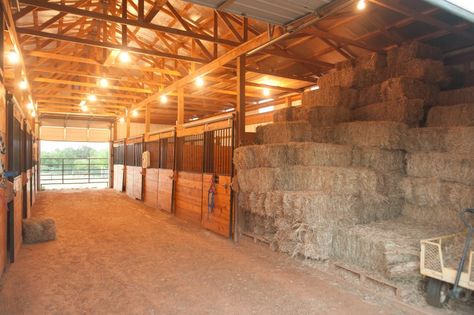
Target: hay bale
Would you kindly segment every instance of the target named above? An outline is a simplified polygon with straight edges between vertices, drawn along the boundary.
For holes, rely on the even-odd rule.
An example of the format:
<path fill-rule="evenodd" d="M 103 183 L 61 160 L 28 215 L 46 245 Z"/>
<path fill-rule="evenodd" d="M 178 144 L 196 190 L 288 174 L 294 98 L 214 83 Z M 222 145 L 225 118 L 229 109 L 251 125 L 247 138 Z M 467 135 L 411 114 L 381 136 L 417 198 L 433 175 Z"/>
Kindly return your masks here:
<path fill-rule="evenodd" d="M 440 92 L 438 98 L 438 104 L 443 106 L 448 105 L 453 105 L 469 103 L 474 103 L 474 87 L 467 87 L 453 90 L 449 90 Z"/>
<path fill-rule="evenodd" d="M 365 122 L 355 121 L 357 122 L 342 123 L 336 126 L 335 131 L 335 139 L 336 143 L 366 147 L 376 147 L 386 149 L 393 149 L 391 150 L 403 149 L 403 143 L 404 135 L 407 129 L 405 124 L 394 122 Z"/>
<path fill-rule="evenodd" d="M 280 122 L 257 127 L 256 134 L 256 140 L 258 144 L 285 143 L 290 142 L 294 142 L 311 141 L 311 127 L 309 123 L 304 121 L 295 121 L 293 122 Z"/>
<path fill-rule="evenodd" d="M 338 106 L 319 106 L 311 108 L 307 111 L 307 119 L 312 126 L 313 127 L 323 127 L 332 126 L 342 122 L 350 121 L 351 115 L 350 109 L 346 107 Z"/>
<path fill-rule="evenodd" d="M 238 172 L 237 177 L 239 191 L 244 192 L 266 192 L 274 190 L 274 184 L 275 178 L 277 174 L 278 168 L 253 168 L 249 169 L 242 169 Z"/>
<path fill-rule="evenodd" d="M 405 174 L 405 155 L 404 151 L 400 150 L 388 150 L 376 148 L 366 147 L 358 147 L 354 148 L 352 156 L 352 165 L 359 167 L 367 167 L 380 172 L 385 173 L 394 173 Z"/>
<path fill-rule="evenodd" d="M 437 99 L 439 92 L 439 88 L 435 85 L 426 83 L 416 79 L 409 77 L 404 76 L 400 77 L 389 79 L 381 83 L 380 85 L 382 101 L 398 100 L 407 99 L 423 99 L 426 104 L 430 105 L 434 103 Z"/>
<path fill-rule="evenodd" d="M 320 143 L 330 143 L 334 142 L 334 135 L 335 129 L 334 125 L 329 127 L 312 127 L 312 141 Z"/>
<path fill-rule="evenodd" d="M 409 61 L 394 68 L 389 68 L 389 76 L 394 77 L 405 76 L 416 79 L 433 84 L 438 84 L 444 81 L 446 77 L 443 63 L 441 61 L 426 59 L 414 59 Z"/>
<path fill-rule="evenodd" d="M 358 96 L 358 91 L 354 89 L 345 88 L 337 87 L 330 87 L 330 88 L 304 92 L 302 98 L 302 105 L 307 107 L 320 106 L 342 106 L 349 107 L 353 104 L 357 102 Z"/>
<path fill-rule="evenodd" d="M 474 127 L 432 127 L 428 128 L 411 128 L 406 132 L 404 141 L 404 149 L 409 152 L 429 152 L 433 151 L 442 152 L 447 152 L 463 154 L 474 154 L 474 133 Z"/>
<path fill-rule="evenodd" d="M 390 121 L 404 123 L 411 127 L 418 126 L 424 117 L 424 100 L 420 99 L 414 99 L 410 100 L 406 99 L 400 99 L 402 100 L 389 101 L 362 106 L 352 110 L 351 112 L 353 120 L 366 121 Z"/>
<path fill-rule="evenodd" d="M 459 218 L 459 208 L 447 208 L 449 207 L 434 205 L 436 206 L 420 206 L 406 203 L 403 208 L 402 212 L 405 217 L 408 217 L 418 221 L 421 224 L 441 226 L 444 228 L 448 228 L 454 231 L 459 231 L 463 229 L 464 225 Z"/>
<path fill-rule="evenodd" d="M 23 219 L 22 224 L 23 242 L 28 244 L 48 241 L 56 239 L 56 230 L 55 221 L 50 218 L 31 218 L 27 219 Z"/>
<path fill-rule="evenodd" d="M 353 104 L 352 108 L 354 108 L 362 106 L 369 104 L 379 103 L 383 101 L 382 96 L 381 89 L 381 85 L 379 84 L 375 84 L 360 90 L 359 93 L 359 97 L 357 103 Z"/>
<path fill-rule="evenodd" d="M 311 166 L 337 166 L 341 167 L 345 166 L 348 167 L 351 165 L 352 157 L 352 147 L 348 146 L 326 143 L 312 143 L 292 143 L 288 145 L 289 154 L 294 162 L 294 165 Z"/>
<path fill-rule="evenodd" d="M 446 181 L 450 181 L 468 185 L 474 185 L 474 158 L 470 155 L 443 153 L 411 153 L 407 155 L 407 175 L 417 177 L 434 177 Z"/>
<path fill-rule="evenodd" d="M 361 88 L 369 86 L 383 81 L 386 77 L 386 72 L 382 71 L 375 71 L 364 69 L 358 68 L 349 67 L 339 70 L 334 70 L 324 75 L 318 79 L 318 84 L 321 89 L 327 89 L 332 87 L 355 88 Z"/>
<path fill-rule="evenodd" d="M 273 113 L 273 122 L 300 121 L 307 120 L 308 115 L 307 111 L 309 110 L 307 108 L 300 106 L 296 106 L 298 107 L 289 107 L 283 108 L 278 110 Z"/>
<path fill-rule="evenodd" d="M 237 148 L 234 152 L 234 156 L 233 160 L 237 170 L 264 167 L 277 167 L 294 164 L 289 160 L 288 151 L 288 146 L 285 144 L 270 144 L 266 145 L 253 145 Z"/>
<path fill-rule="evenodd" d="M 276 230 L 274 222 L 274 218 L 270 217 L 262 216 L 252 213 L 244 212 L 243 219 L 244 225 L 243 227 L 244 231 L 252 233 L 263 238 L 269 241 L 273 239 Z"/>
<path fill-rule="evenodd" d="M 428 115 L 427 122 L 427 126 L 432 127 L 441 127 L 464 126 L 474 126 L 474 103 L 469 104 L 463 104 L 447 106 L 439 106 L 433 107 L 429 110 Z"/>
<path fill-rule="evenodd" d="M 442 53 L 440 49 L 418 42 L 413 42 L 405 43 L 399 47 L 394 48 L 390 49 L 387 53 L 387 65 L 390 67 L 395 68 L 406 63 L 414 59 L 427 59 L 442 60 Z"/>
<path fill-rule="evenodd" d="M 358 67 L 356 68 L 374 71 L 378 71 L 386 67 L 387 63 L 386 56 L 382 54 L 374 52 L 367 54 L 361 56 L 354 61 L 350 60 L 345 60 L 347 61 L 340 62 L 335 65 L 336 70 L 340 70 Z"/>

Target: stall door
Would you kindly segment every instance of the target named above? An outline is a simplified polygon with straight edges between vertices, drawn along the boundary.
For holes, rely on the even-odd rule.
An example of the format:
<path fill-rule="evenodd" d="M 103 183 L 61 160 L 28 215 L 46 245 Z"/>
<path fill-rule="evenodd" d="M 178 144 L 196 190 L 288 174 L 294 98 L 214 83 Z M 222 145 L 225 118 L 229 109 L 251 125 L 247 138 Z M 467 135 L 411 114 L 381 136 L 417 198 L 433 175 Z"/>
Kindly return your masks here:
<path fill-rule="evenodd" d="M 225 128 L 212 131 L 205 132 L 204 137 L 205 141 L 204 148 L 204 172 L 202 185 L 203 187 L 201 225 L 205 228 L 223 236 L 230 237 L 231 228 L 231 207 L 232 155 L 233 149 L 232 128 Z"/>
<path fill-rule="evenodd" d="M 158 209 L 160 209 L 171 213 L 173 209 L 173 194 L 174 184 L 175 140 L 174 137 L 160 139 L 159 146 L 160 155 L 159 160 L 159 164 L 158 191 L 158 199 L 157 201 Z"/>
<path fill-rule="evenodd" d="M 124 159 L 125 151 L 124 144 L 122 143 L 114 143 L 113 148 L 113 160 L 114 164 L 113 169 L 113 188 L 117 191 L 122 192 L 123 190 L 124 178 Z"/>

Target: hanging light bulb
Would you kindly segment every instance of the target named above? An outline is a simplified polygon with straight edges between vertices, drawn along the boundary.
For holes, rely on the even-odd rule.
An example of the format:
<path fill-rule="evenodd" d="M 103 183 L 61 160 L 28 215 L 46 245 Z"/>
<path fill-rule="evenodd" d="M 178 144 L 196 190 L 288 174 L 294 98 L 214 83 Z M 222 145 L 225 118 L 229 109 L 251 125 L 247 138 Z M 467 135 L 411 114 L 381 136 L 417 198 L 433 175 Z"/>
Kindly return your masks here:
<path fill-rule="evenodd" d="M 124 117 L 120 117 L 119 120 L 119 121 L 122 125 L 125 121 L 125 118 Z"/>
<path fill-rule="evenodd" d="M 162 95 L 160 98 L 160 102 L 164 104 L 167 103 L 168 99 L 166 95 Z"/>
<path fill-rule="evenodd" d="M 198 77 L 197 79 L 196 77 L 195 83 L 197 87 L 202 87 L 204 84 L 204 79 L 202 77 Z"/>
<path fill-rule="evenodd" d="M 99 86 L 102 88 L 107 88 L 109 83 L 107 79 L 105 78 L 101 78 L 99 81 Z"/>
<path fill-rule="evenodd" d="M 119 58 L 120 62 L 125 63 L 131 62 L 130 61 L 131 59 L 129 53 L 126 51 L 120 51 L 119 56 Z"/>
<path fill-rule="evenodd" d="M 86 112 L 88 109 L 87 105 L 83 104 L 85 105 L 81 105 L 81 110 L 84 112 Z"/>
<path fill-rule="evenodd" d="M 33 110 L 31 113 L 31 117 L 34 117 L 32 118 L 36 117 L 36 112 Z"/>
<path fill-rule="evenodd" d="M 262 91 L 263 95 L 265 96 L 269 96 L 270 94 L 270 90 L 268 88 L 264 88 Z"/>
<path fill-rule="evenodd" d="M 138 111 L 137 110 L 133 110 L 132 112 L 132 116 L 135 117 L 139 116 L 138 115 Z"/>
<path fill-rule="evenodd" d="M 19 57 L 18 53 L 14 50 L 12 50 L 8 52 L 7 56 L 9 63 L 13 64 L 17 64 L 19 61 Z"/>
<path fill-rule="evenodd" d="M 88 100 L 92 102 L 98 101 L 97 100 L 97 98 L 95 94 L 91 94 L 88 96 Z"/>
<path fill-rule="evenodd" d="M 366 1 L 364 0 L 359 0 L 356 7 L 357 7 L 358 10 L 361 11 L 365 9 L 367 5 Z"/>
<path fill-rule="evenodd" d="M 82 106 L 86 105 L 86 101 L 84 100 L 82 100 L 79 104 L 79 106 L 83 107 Z"/>
<path fill-rule="evenodd" d="M 33 110 L 34 108 L 34 104 L 31 102 L 30 101 L 27 105 L 27 107 L 29 110 Z"/>
<path fill-rule="evenodd" d="M 25 79 L 21 81 L 20 80 L 19 87 L 22 90 L 26 90 L 28 86 L 28 84 L 26 80 Z"/>

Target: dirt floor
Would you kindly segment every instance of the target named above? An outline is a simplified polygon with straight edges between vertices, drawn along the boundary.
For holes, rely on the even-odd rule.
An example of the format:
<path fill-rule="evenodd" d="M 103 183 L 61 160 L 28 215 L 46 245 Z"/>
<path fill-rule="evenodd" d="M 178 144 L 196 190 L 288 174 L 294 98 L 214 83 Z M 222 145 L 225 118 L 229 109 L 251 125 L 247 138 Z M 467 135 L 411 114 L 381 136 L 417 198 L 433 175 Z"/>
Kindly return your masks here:
<path fill-rule="evenodd" d="M 0 314 L 290 314 L 432 314 L 438 312 L 430 308 L 416 309 L 357 288 L 354 284 L 304 265 L 300 262 L 249 241 L 243 241 L 237 246 L 230 241 L 144 205 L 112 190 L 92 190 L 88 191 L 54 191 L 42 192 L 33 210 L 33 216 L 46 216 L 55 218 L 58 230 L 57 240 L 35 245 L 23 245 L 16 261 L 0 281 Z"/>

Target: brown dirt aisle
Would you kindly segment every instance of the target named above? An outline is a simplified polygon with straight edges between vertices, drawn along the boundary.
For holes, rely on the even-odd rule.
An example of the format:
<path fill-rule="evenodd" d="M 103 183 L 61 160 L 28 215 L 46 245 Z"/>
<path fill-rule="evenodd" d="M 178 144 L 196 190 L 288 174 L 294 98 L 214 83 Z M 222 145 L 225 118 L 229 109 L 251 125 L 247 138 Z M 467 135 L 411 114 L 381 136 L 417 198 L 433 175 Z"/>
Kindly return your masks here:
<path fill-rule="evenodd" d="M 368 299 L 351 292 L 351 284 L 304 266 L 299 262 L 249 242 L 243 242 L 238 246 L 227 240 L 132 200 L 125 195 L 108 190 L 41 192 L 33 212 L 35 216 L 43 215 L 55 218 L 58 229 L 57 241 L 34 245 L 24 245 L 17 259 L 0 283 L 0 314 L 249 314 L 408 314 L 413 312 L 396 303 L 377 299 Z"/>

